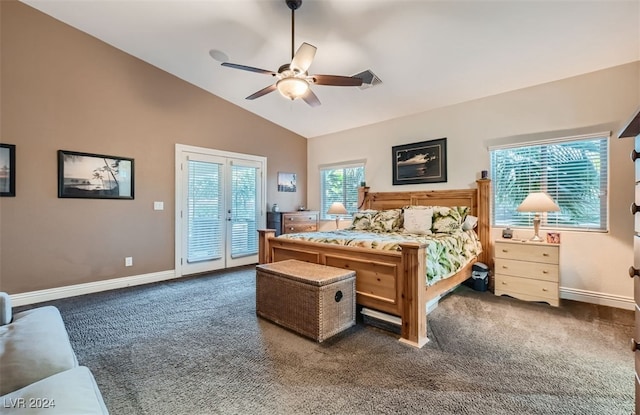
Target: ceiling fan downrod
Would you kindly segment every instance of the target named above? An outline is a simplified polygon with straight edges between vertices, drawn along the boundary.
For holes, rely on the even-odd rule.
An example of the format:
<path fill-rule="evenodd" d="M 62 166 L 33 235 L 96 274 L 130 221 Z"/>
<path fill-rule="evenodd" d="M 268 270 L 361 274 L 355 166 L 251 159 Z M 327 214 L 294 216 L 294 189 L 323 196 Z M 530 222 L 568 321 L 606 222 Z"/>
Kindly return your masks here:
<path fill-rule="evenodd" d="M 294 34 L 295 32 L 295 11 L 302 5 L 302 0 L 285 0 L 285 2 L 291 10 L 291 59 L 293 59 L 295 52 Z"/>

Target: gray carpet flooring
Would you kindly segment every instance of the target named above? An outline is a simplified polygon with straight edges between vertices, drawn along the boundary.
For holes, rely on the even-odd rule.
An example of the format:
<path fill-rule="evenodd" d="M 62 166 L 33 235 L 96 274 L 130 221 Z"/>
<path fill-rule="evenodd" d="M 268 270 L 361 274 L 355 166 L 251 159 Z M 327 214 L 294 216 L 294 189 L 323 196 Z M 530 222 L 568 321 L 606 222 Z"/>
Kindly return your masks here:
<path fill-rule="evenodd" d="M 418 350 L 399 343 L 397 335 L 361 323 L 319 345 L 255 316 L 255 268 L 246 267 L 225 272 L 52 301 L 61 311 L 79 361 L 93 371 L 111 414 L 545 414 L 630 414 L 633 410 L 633 355 L 627 346 L 633 332 L 633 312 L 564 301 L 560 308 L 523 302 L 461 287 L 443 299 L 429 318 L 429 344 Z"/>

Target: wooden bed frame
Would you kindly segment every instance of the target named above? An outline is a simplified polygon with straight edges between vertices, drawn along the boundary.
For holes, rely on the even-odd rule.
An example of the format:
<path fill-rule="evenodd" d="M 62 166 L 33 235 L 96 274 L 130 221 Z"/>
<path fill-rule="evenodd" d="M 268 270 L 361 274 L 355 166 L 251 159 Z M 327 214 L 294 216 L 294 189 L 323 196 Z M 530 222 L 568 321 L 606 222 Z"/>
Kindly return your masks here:
<path fill-rule="evenodd" d="M 359 188 L 359 209 L 374 209 L 379 210 L 397 208 L 409 205 L 470 206 L 472 215 L 479 217 L 476 229 L 484 251 L 473 261 L 452 277 L 440 281 L 430 286 L 426 285 L 425 263 L 426 259 L 426 244 L 410 243 L 401 243 L 401 251 L 386 251 L 326 244 L 275 237 L 275 229 L 259 230 L 259 260 L 260 264 L 294 259 L 356 271 L 356 302 L 363 306 L 398 316 L 402 321 L 400 341 L 416 347 L 421 347 L 427 343 L 427 325 L 426 306 L 429 301 L 452 289 L 470 277 L 472 265 L 477 260 L 489 265 L 489 179 L 479 179 L 476 189 L 399 192 L 369 192 L 369 188 Z"/>

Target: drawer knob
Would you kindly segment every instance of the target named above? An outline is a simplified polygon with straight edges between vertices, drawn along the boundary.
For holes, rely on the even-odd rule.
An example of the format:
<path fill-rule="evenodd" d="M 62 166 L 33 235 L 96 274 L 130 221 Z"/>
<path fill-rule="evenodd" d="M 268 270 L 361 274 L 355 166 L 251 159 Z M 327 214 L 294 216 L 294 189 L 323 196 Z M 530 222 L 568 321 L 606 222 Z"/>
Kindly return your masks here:
<path fill-rule="evenodd" d="M 633 337 L 631 340 L 631 351 L 634 352 L 640 349 L 640 343 L 637 343 Z"/>
<path fill-rule="evenodd" d="M 542 272 L 543 274 L 547 274 L 550 273 L 546 270 L 543 270 Z"/>
<path fill-rule="evenodd" d="M 633 278 L 637 276 L 640 276 L 640 270 L 635 268 L 636 267 L 632 266 L 629 269 L 629 274 L 630 278 Z"/>
<path fill-rule="evenodd" d="M 630 209 L 631 214 L 634 215 L 639 211 L 638 207 L 635 203 L 635 202 L 631 204 Z"/>
<path fill-rule="evenodd" d="M 543 253 L 544 258 L 545 257 L 548 257 L 550 255 L 547 253 Z"/>
<path fill-rule="evenodd" d="M 545 292 L 549 291 L 545 288 L 542 288 L 543 293 L 544 292 Z"/>
<path fill-rule="evenodd" d="M 502 249 L 502 252 L 505 253 L 510 252 L 506 249 Z"/>
<path fill-rule="evenodd" d="M 640 153 L 638 153 L 635 149 L 631 152 L 630 156 L 631 160 L 635 162 L 638 158 L 639 155 L 640 157 Z"/>

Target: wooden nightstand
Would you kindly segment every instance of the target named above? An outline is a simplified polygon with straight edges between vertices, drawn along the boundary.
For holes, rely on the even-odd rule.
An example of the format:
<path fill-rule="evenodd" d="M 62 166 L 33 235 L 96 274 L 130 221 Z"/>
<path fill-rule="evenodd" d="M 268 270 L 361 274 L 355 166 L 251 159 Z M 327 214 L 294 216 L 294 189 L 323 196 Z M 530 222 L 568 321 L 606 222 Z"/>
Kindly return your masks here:
<path fill-rule="evenodd" d="M 553 306 L 559 306 L 559 244 L 552 244 L 540 242 L 527 242 L 507 240 L 494 241 L 495 287 L 495 295 L 501 295 L 505 294 L 522 300 L 546 302 Z"/>

